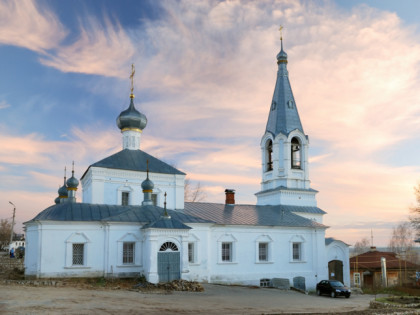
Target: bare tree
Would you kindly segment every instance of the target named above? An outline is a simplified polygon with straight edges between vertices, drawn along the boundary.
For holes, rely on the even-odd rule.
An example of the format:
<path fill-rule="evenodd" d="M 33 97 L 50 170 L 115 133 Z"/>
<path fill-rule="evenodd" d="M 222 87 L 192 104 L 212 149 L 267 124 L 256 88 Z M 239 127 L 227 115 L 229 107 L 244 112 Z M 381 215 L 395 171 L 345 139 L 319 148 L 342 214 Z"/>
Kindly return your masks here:
<path fill-rule="evenodd" d="M 10 219 L 0 219 L 0 250 L 3 250 L 5 246 L 8 246 L 10 241 L 11 229 L 12 224 Z"/>
<path fill-rule="evenodd" d="M 352 256 L 356 256 L 366 252 L 369 251 L 370 247 L 370 242 L 368 237 L 364 237 L 359 241 L 357 241 L 354 245 L 352 252 Z"/>
<path fill-rule="evenodd" d="M 388 246 L 389 250 L 398 254 L 402 259 L 414 262 L 417 262 L 418 258 L 418 254 L 414 250 L 414 232 L 412 227 L 409 222 L 403 222 L 396 226 L 393 230 L 391 239 Z"/>
<path fill-rule="evenodd" d="M 410 208 L 410 212 L 411 211 L 413 215 L 410 218 L 411 225 L 412 225 L 415 230 L 417 237 L 420 237 L 420 185 L 419 183 L 417 187 L 414 187 L 416 200 L 416 205 Z"/>
<path fill-rule="evenodd" d="M 403 222 L 393 228 L 392 236 L 388 246 L 389 250 L 398 254 L 400 254 L 404 252 L 409 251 L 413 248 L 413 234 L 414 234 L 409 222 Z"/>
<path fill-rule="evenodd" d="M 206 193 L 205 192 L 201 186 L 201 183 L 199 182 L 194 185 L 191 182 L 189 178 L 185 179 L 184 196 L 184 200 L 188 202 L 199 202 L 204 201 L 206 197 Z"/>

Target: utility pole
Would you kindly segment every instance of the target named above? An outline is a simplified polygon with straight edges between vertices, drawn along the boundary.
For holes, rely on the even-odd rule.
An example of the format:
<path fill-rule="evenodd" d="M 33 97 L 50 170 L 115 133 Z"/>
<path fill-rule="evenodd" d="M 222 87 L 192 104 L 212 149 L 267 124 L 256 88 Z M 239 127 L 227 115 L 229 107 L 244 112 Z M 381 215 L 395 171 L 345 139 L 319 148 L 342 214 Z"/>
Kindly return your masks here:
<path fill-rule="evenodd" d="M 11 250 L 10 246 L 11 246 L 13 239 L 13 233 L 15 218 L 15 214 L 16 206 L 10 201 L 8 202 L 14 207 L 13 212 L 12 222 L 11 231 L 9 247 L 9 251 Z"/>

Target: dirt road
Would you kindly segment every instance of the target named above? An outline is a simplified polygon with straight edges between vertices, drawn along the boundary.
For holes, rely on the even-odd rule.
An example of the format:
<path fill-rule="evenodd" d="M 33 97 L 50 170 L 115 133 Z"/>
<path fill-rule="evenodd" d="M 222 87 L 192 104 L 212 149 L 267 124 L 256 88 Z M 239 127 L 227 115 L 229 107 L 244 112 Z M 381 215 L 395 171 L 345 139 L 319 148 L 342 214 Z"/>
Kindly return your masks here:
<path fill-rule="evenodd" d="M 205 292 L 199 292 L 145 293 L 124 290 L 82 289 L 70 287 L 32 287 L 16 285 L 0 285 L 0 314 L 199 314 L 251 314 L 328 312 L 333 314 L 345 311 L 365 310 L 374 296 L 367 295 L 354 295 L 350 299 L 322 297 L 307 295 L 292 291 L 283 291 L 275 289 L 212 285 L 204 284 Z"/>

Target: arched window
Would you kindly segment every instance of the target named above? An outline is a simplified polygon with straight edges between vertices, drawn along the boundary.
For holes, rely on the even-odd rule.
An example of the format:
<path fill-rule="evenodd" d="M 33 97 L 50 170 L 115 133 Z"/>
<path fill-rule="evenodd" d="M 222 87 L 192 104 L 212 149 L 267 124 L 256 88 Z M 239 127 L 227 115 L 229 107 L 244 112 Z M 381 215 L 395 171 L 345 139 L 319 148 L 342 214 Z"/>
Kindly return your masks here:
<path fill-rule="evenodd" d="M 267 141 L 266 146 L 266 171 L 270 171 L 273 170 L 272 154 L 273 152 L 272 145 L 272 141 L 271 139 Z"/>
<path fill-rule="evenodd" d="M 301 146 L 299 141 L 298 138 L 294 137 L 291 141 L 291 167 L 294 169 L 301 169 Z"/>
<path fill-rule="evenodd" d="M 164 242 L 166 243 L 162 244 L 159 251 L 178 251 L 178 247 L 174 243 L 170 242 Z"/>

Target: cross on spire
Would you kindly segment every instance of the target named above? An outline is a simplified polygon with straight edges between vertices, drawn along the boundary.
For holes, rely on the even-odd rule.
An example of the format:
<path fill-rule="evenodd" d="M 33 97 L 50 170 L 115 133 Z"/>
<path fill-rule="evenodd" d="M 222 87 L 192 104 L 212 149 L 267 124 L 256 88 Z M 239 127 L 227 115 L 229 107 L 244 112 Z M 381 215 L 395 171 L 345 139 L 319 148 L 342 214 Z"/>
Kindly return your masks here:
<path fill-rule="evenodd" d="M 131 73 L 129 79 L 130 77 L 131 83 L 131 92 L 130 97 L 133 98 L 134 98 L 133 89 L 134 91 L 134 80 L 135 68 L 134 64 L 132 64 L 132 68 Z"/>
<path fill-rule="evenodd" d="M 282 39 L 282 34 L 283 26 L 280 26 L 279 30 L 280 34 L 280 39 L 282 42 L 283 37 Z"/>

